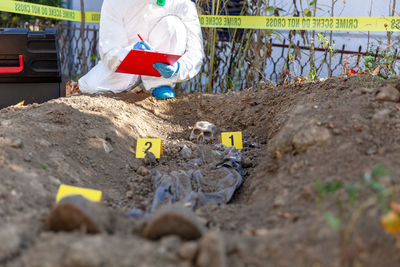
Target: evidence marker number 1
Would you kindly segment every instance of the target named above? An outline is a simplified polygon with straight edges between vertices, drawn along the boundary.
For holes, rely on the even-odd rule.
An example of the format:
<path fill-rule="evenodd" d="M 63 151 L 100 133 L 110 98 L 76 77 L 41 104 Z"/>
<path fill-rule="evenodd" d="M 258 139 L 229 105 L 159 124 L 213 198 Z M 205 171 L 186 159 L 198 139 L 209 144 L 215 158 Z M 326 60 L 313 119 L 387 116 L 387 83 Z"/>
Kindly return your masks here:
<path fill-rule="evenodd" d="M 243 149 L 243 141 L 242 132 L 224 132 L 222 133 L 221 134 L 221 143 L 227 147 L 234 147 L 239 150 Z"/>
<path fill-rule="evenodd" d="M 136 154 L 136 158 L 145 158 L 146 154 L 150 152 L 151 154 L 152 152 L 155 157 L 155 158 L 159 159 L 163 153 L 162 143 L 161 139 L 151 139 L 141 138 L 137 140 Z"/>

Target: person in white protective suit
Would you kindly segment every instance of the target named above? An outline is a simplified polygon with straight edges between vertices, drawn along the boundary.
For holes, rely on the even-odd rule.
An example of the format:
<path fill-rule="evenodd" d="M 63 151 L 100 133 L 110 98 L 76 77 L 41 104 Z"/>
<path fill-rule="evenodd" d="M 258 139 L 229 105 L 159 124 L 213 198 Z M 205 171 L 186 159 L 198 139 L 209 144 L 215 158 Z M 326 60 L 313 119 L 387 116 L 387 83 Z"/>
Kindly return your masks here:
<path fill-rule="evenodd" d="M 99 48 L 101 60 L 91 71 L 79 80 L 79 89 L 84 93 L 98 93 L 111 92 L 116 93 L 131 90 L 142 83 L 145 89 L 157 98 L 162 99 L 175 97 L 175 93 L 172 89 L 176 83 L 183 82 L 192 78 L 199 73 L 203 60 L 204 55 L 201 29 L 195 4 L 189 0 L 104 0 L 101 12 Z M 158 52 L 183 55 L 174 65 L 159 63 L 153 65 L 163 77 L 155 77 L 116 73 L 117 68 L 132 48 L 143 50 L 153 50 Z M 139 40 L 138 33 L 142 37 L 144 41 Z"/>

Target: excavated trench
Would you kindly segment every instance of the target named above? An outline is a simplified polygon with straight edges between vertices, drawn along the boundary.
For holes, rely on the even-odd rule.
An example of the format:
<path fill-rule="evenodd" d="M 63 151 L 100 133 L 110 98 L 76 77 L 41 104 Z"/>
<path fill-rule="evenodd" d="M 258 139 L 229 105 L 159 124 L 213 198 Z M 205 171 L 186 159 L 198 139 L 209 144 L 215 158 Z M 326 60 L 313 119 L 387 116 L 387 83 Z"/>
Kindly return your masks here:
<path fill-rule="evenodd" d="M 156 102 L 143 93 L 138 95 L 132 94 L 123 94 L 115 96 L 77 96 L 61 99 L 40 105 L 34 105 L 22 108 L 12 107 L 1 111 L 1 140 L 4 147 L 1 153 L 1 170 L 3 179 L 0 185 L 1 199 L 1 222 L 4 226 L 1 232 L 2 239 L 16 241 L 0 246 L 1 264 L 40 266 L 45 262 L 50 266 L 75 266 L 64 255 L 70 239 L 74 242 L 88 238 L 91 242 L 95 236 L 75 233 L 55 233 L 46 231 L 46 220 L 53 205 L 59 184 L 65 184 L 96 189 L 103 192 L 103 205 L 107 209 L 99 217 L 110 216 L 112 223 L 105 233 L 96 236 L 104 241 L 110 239 L 120 240 L 123 236 L 126 242 L 147 242 L 157 247 L 156 243 L 143 240 L 140 232 L 147 220 L 130 219 L 126 214 L 134 208 L 149 212 L 154 198 L 154 171 L 168 175 L 174 172 L 186 172 L 201 171 L 207 181 L 202 185 L 205 193 L 219 191 L 216 181 L 222 180 L 226 174 L 215 169 L 215 165 L 226 156 L 225 149 L 215 144 L 197 144 L 189 141 L 189 136 L 196 121 L 203 119 L 205 110 L 215 105 L 206 103 L 209 96 L 194 95 L 173 101 Z M 135 158 L 136 141 L 138 137 L 162 138 L 164 153 L 160 160 L 144 160 Z M 242 154 L 255 154 L 260 150 L 258 143 L 245 141 L 245 148 Z M 242 189 L 234 195 L 233 204 L 242 202 Z M 256 160 L 245 158 L 244 167 L 251 168 Z M 201 217 L 201 209 L 197 209 L 199 213 L 199 222 L 204 225 L 210 224 L 205 217 Z M 218 126 L 222 130 L 242 131 L 241 125 L 230 129 L 223 129 Z M 35 257 L 37 253 L 49 253 L 43 258 Z M 218 204 L 210 205 L 214 209 L 218 209 Z M 214 124 L 211 117 L 206 119 Z M 103 219 L 92 217 L 94 221 Z M 186 154 L 181 152 L 185 146 Z M 251 174 L 242 178 L 249 179 Z"/>
<path fill-rule="evenodd" d="M 292 266 L 295 261 L 297 266 L 342 266 L 356 262 L 366 266 L 396 266 L 400 260 L 392 238 L 385 233 L 379 223 L 381 212 L 378 207 L 371 207 L 363 219 L 358 222 L 349 242 L 344 244 L 339 233 L 329 227 L 321 214 L 321 206 L 329 211 L 336 204 L 334 199 L 318 204 L 314 185 L 317 179 L 326 182 L 333 181 L 358 182 L 360 175 L 380 162 L 393 171 L 384 181 L 391 184 L 398 182 L 398 157 L 400 141 L 393 133 L 400 124 L 397 102 L 375 101 L 375 95 L 383 85 L 396 86 L 398 79 L 383 83 L 374 77 L 358 77 L 341 77 L 313 83 L 297 82 L 284 87 L 269 88 L 265 84 L 239 93 L 233 92 L 224 95 L 192 94 L 181 96 L 173 100 L 157 101 L 143 93 L 95 96 L 76 96 L 55 100 L 44 104 L 4 109 L 0 111 L 0 240 L 8 240 L 0 243 L 0 264 L 6 266 Z M 156 172 L 173 177 L 200 171 L 206 181 L 203 185 L 206 192 L 219 191 L 218 183 L 224 175 L 214 167 L 226 156 L 223 149 L 213 144 L 199 144 L 189 141 L 191 130 L 197 121 L 210 121 L 222 132 L 242 131 L 245 146 L 241 153 L 241 165 L 248 174 L 243 176 L 243 184 L 235 193 L 229 204 L 208 203 L 195 209 L 196 220 L 205 230 L 198 240 L 186 241 L 174 236 L 167 236 L 157 240 L 149 240 L 141 234 L 149 218 L 135 219 L 125 215 L 134 208 L 150 212 L 155 193 L 153 186 Z M 60 183 L 97 189 L 103 191 L 102 212 L 93 216 L 94 221 L 108 220 L 108 226 L 99 234 L 91 235 L 80 232 L 54 232 L 45 230 L 46 220 L 54 204 Z M 160 160 L 135 159 L 136 140 L 141 137 L 162 139 L 164 153 Z M 360 200 L 370 197 L 367 192 Z"/>

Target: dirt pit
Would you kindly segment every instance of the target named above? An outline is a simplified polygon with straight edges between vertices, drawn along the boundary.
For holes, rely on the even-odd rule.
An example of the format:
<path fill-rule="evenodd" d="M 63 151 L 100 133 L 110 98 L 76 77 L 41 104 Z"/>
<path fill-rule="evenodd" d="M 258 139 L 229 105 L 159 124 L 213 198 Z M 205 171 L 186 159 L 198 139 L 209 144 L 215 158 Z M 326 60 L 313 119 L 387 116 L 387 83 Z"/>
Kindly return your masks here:
<path fill-rule="evenodd" d="M 91 96 L 75 96 L 54 100 L 44 104 L 9 108 L 0 110 L 0 265 L 5 266 L 268 266 L 400 266 L 400 257 L 395 238 L 385 232 L 380 222 L 383 211 L 377 198 L 382 197 L 377 188 L 365 186 L 368 175 L 381 187 L 390 188 L 400 183 L 400 113 L 399 94 L 396 88 L 400 82 L 397 78 L 385 81 L 369 76 L 336 77 L 319 82 L 300 82 L 273 88 L 262 85 L 239 93 L 233 92 L 224 95 L 194 94 L 184 95 L 172 100 L 158 101 L 144 93 Z M 151 171 L 168 172 L 185 168 L 188 161 L 202 154 L 206 160 L 201 169 L 212 176 L 213 144 L 201 145 L 189 141 L 190 132 L 195 123 L 202 120 L 212 122 L 222 131 L 243 131 L 245 146 L 242 152 L 243 166 L 248 173 L 244 178 L 244 182 L 228 205 L 205 205 L 194 212 L 206 231 L 200 239 L 186 242 L 175 236 L 167 236 L 155 242 L 141 236 L 140 230 L 147 222 L 126 217 L 126 212 L 133 208 L 149 210 L 154 196 Z M 52 232 L 44 230 L 46 219 L 53 205 L 60 183 L 96 189 L 103 191 L 103 202 L 113 219 L 112 228 L 106 233 L 91 235 L 80 233 Z M 135 158 L 136 140 L 142 137 L 163 139 L 164 153 L 161 159 L 151 164 Z M 192 151 L 192 156 L 184 157 L 180 152 L 185 145 Z M 391 173 L 376 168 L 378 163 Z M 396 191 L 392 197 L 398 201 Z"/>

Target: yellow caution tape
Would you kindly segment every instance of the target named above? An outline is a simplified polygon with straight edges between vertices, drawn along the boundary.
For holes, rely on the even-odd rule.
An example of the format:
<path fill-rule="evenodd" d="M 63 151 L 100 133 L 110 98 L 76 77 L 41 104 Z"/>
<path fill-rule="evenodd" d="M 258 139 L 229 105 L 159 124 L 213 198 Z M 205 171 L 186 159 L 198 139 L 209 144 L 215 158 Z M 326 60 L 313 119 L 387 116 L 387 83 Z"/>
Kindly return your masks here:
<path fill-rule="evenodd" d="M 400 31 L 400 17 L 314 17 L 310 18 L 306 17 L 279 17 L 257 16 L 221 16 L 201 15 L 199 17 L 201 26 L 209 28 L 233 28 L 244 29 L 299 30 L 336 31 Z M 1 0 L 0 5 L 0 11 L 50 18 L 55 19 L 81 22 L 81 12 L 76 10 L 61 8 L 10 0 Z M 85 12 L 85 22 L 92 23 L 100 23 L 100 12 Z"/>
<path fill-rule="evenodd" d="M 237 28 L 256 29 L 307 30 L 330 31 L 400 31 L 400 17 L 315 17 L 311 18 L 303 17 L 273 17 L 251 16 L 200 16 L 200 22 L 202 27 L 219 28 Z"/>
<path fill-rule="evenodd" d="M 85 21 L 91 23 L 99 23 L 100 21 L 100 12 L 85 12 Z"/>
<path fill-rule="evenodd" d="M 80 11 L 68 9 L 30 3 L 18 1 L 6 0 L 0 0 L 0 11 L 28 15 L 50 18 L 54 19 L 81 22 L 81 13 Z M 100 12 L 85 12 L 85 21 L 89 23 L 98 23 L 100 20 Z"/>

